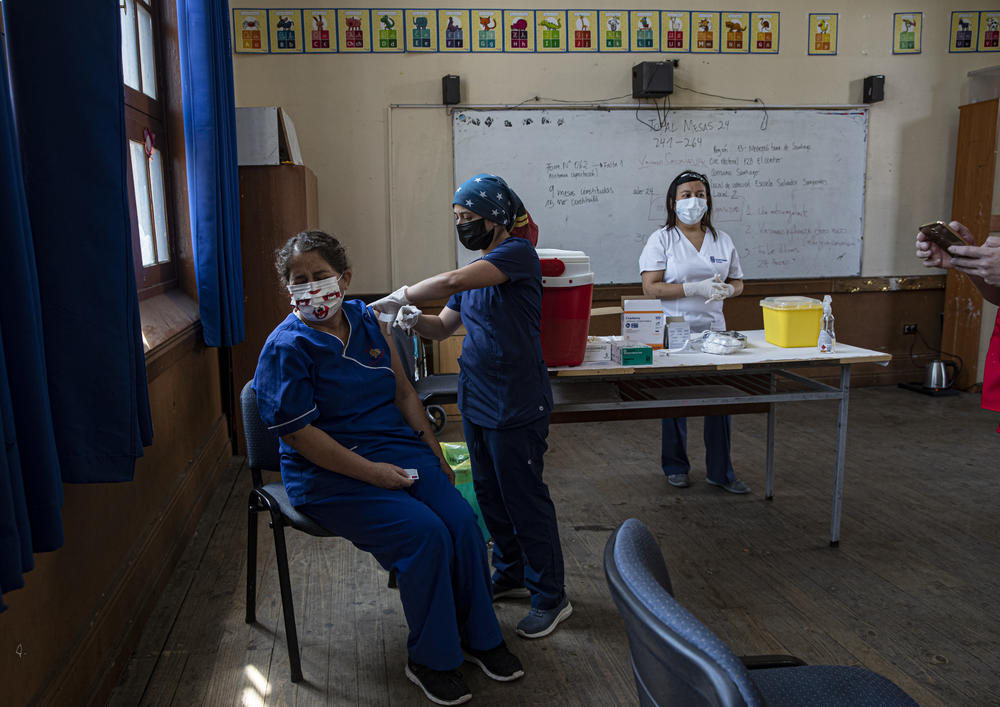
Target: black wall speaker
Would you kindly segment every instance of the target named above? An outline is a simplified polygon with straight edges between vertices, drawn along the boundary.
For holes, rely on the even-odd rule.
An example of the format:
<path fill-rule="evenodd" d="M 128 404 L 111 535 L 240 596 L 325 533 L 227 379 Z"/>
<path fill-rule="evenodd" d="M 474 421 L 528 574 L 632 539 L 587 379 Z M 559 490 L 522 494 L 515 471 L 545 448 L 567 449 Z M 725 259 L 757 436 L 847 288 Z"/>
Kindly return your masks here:
<path fill-rule="evenodd" d="M 874 75 L 864 78 L 863 99 L 864 103 L 874 103 L 884 100 L 884 83 L 885 79 L 884 75 Z"/>
<path fill-rule="evenodd" d="M 458 75 L 446 75 L 442 77 L 442 103 L 446 105 L 451 105 L 460 103 L 460 79 Z"/>
<path fill-rule="evenodd" d="M 652 98 L 665 96 L 673 92 L 673 63 L 668 61 L 660 62 L 642 62 L 633 66 L 632 71 L 632 97 L 637 98 Z"/>

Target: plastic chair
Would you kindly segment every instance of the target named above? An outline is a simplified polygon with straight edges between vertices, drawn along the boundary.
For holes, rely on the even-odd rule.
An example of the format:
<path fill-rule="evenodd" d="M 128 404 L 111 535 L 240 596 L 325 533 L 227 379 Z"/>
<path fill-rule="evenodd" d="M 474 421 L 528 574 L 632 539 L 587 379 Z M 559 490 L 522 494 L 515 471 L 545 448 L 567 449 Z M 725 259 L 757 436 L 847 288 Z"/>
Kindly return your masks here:
<path fill-rule="evenodd" d="M 457 403 L 458 374 L 427 374 L 417 377 L 417 363 L 423 360 L 421 343 L 419 337 L 403 332 L 399 327 L 393 327 L 393 337 L 396 348 L 399 353 L 403 369 L 414 388 L 426 411 L 434 432 L 439 433 L 447 422 L 447 415 L 442 405 Z"/>
<path fill-rule="evenodd" d="M 795 705 L 856 707 L 864 705 L 915 706 L 916 702 L 890 680 L 863 668 L 842 666 L 809 666 L 793 656 L 760 656 L 739 659 L 726 645 L 673 597 L 669 574 L 661 552 L 648 528 L 636 519 L 628 519 L 610 536 L 605 549 L 604 568 L 611 595 L 624 620 L 639 699 L 642 705 L 711 705 L 715 707 Z"/>

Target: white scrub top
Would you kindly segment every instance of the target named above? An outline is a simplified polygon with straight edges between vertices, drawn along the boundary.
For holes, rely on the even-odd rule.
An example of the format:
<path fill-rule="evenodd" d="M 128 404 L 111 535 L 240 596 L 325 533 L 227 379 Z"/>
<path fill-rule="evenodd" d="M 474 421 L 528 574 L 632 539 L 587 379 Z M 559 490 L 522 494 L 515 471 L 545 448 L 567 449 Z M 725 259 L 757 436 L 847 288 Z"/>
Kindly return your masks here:
<path fill-rule="evenodd" d="M 716 228 L 717 238 L 713 238 L 711 231 L 706 232 L 701 250 L 697 251 L 688 239 L 676 227 L 668 229 L 664 227 L 651 234 L 639 258 L 640 273 L 648 271 L 663 271 L 663 283 L 697 282 L 720 275 L 724 281 L 728 279 L 742 279 L 743 275 L 737 251 L 730 235 Z M 722 301 L 705 302 L 704 298 L 695 296 L 661 300 L 664 316 L 684 316 L 694 333 L 709 329 L 721 331 L 726 330 Z"/>

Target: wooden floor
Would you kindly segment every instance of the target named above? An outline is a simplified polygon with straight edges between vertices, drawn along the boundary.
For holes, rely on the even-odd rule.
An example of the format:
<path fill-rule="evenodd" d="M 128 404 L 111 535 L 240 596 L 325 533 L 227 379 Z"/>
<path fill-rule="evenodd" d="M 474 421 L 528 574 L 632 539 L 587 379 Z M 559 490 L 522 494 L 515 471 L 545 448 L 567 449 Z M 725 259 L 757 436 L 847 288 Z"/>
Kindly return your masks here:
<path fill-rule="evenodd" d="M 651 527 L 663 549 L 678 598 L 738 653 L 792 653 L 813 664 L 862 665 L 891 678 L 925 706 L 1000 705 L 1000 619 L 995 609 L 1000 591 L 1000 500 L 998 415 L 980 410 L 976 396 L 933 398 L 895 388 L 866 388 L 852 392 L 841 545 L 828 547 L 836 405 L 823 402 L 788 405 L 778 409 L 775 500 L 763 500 L 765 416 L 735 416 L 733 449 L 739 475 L 753 487 L 753 494 L 740 498 L 705 485 L 699 420 L 690 421 L 693 487 L 681 490 L 669 486 L 658 468 L 659 430 L 657 421 L 556 425 L 551 428 L 545 473 L 559 516 L 573 616 L 548 638 L 525 642 L 512 632 L 527 607 L 523 601 L 496 605 L 508 643 L 526 664 L 526 677 L 512 684 L 493 683 L 468 663 L 462 668 L 478 705 L 627 705 L 636 703 L 624 631 L 605 584 L 601 560 L 608 535 L 624 518 L 638 517 Z M 429 705 L 404 675 L 406 628 L 397 592 L 386 587 L 386 574 L 371 558 L 341 539 L 318 539 L 287 533 L 305 682 L 291 684 L 269 529 L 261 525 L 259 549 L 258 624 L 244 624 L 246 503 L 250 480 L 241 459 L 235 459 L 223 488 L 218 489 L 112 697 L 111 705 Z M 442 439 L 460 439 L 460 426 L 450 423 Z"/>

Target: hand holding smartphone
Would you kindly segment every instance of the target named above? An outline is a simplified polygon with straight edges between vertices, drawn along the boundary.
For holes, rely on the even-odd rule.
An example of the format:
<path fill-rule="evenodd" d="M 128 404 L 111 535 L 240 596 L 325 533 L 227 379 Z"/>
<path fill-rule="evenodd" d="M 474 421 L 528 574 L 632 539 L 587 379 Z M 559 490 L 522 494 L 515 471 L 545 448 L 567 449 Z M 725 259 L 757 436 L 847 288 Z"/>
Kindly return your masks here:
<path fill-rule="evenodd" d="M 948 247 L 954 245 L 964 246 L 969 244 L 956 232 L 946 223 L 942 221 L 937 221 L 922 225 L 918 229 L 927 239 L 934 243 L 947 252 Z"/>

